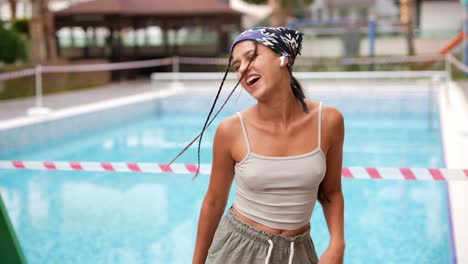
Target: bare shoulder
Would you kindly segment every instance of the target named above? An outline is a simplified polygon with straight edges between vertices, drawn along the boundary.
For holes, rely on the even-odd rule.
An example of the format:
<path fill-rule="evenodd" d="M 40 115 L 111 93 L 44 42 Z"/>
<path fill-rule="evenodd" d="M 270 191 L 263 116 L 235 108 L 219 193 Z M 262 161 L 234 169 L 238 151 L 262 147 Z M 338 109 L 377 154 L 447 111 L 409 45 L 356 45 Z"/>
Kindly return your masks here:
<path fill-rule="evenodd" d="M 344 118 L 341 112 L 336 108 L 332 106 L 324 104 L 322 104 L 322 124 L 327 127 L 332 127 L 337 128 L 335 127 L 343 126 L 344 122 Z M 319 109 L 320 102 L 316 101 L 307 100 L 309 108 L 312 109 Z"/>
<path fill-rule="evenodd" d="M 236 142 L 238 135 L 241 134 L 241 129 L 242 129 L 240 124 L 239 119 L 235 114 L 231 116 L 226 118 L 220 122 L 218 126 L 214 137 L 213 144 L 214 156 L 214 161 L 221 157 L 225 157 L 225 158 L 229 157 L 229 159 L 232 163 L 235 160 L 234 157 Z"/>
<path fill-rule="evenodd" d="M 344 143 L 344 118 L 341 112 L 337 109 L 335 107 L 324 104 L 322 106 L 322 114 L 321 119 L 322 129 L 321 127 L 322 135 L 322 148 L 327 156 L 330 149 L 333 145 L 340 146 Z M 318 101 L 316 104 L 319 105 Z"/>
<path fill-rule="evenodd" d="M 322 111 L 322 121 L 329 127 L 333 128 L 344 127 L 344 119 L 343 115 L 339 110 L 332 106 L 326 105 L 324 103 Z"/>
<path fill-rule="evenodd" d="M 223 139 L 230 140 L 234 138 L 236 134 L 238 134 L 239 129 L 241 129 L 239 119 L 236 115 L 232 115 L 222 120 L 219 124 L 216 131 L 216 137 L 222 138 Z"/>
<path fill-rule="evenodd" d="M 221 133 L 223 136 L 227 136 L 231 139 L 235 139 L 237 136 L 241 135 L 242 128 L 240 120 L 238 114 L 234 114 L 222 120 L 218 126 L 217 132 Z M 252 111 L 254 110 L 255 106 L 252 106 L 245 109 L 240 112 L 245 123 L 246 121 L 247 123 L 246 118 L 250 119 L 254 119 L 254 115 L 252 115 Z"/>
<path fill-rule="evenodd" d="M 344 140 L 345 131 L 343 114 L 336 108 L 328 105 L 324 105 L 322 110 L 322 114 L 323 134 L 324 134 L 329 147 L 332 145 L 342 145 Z"/>

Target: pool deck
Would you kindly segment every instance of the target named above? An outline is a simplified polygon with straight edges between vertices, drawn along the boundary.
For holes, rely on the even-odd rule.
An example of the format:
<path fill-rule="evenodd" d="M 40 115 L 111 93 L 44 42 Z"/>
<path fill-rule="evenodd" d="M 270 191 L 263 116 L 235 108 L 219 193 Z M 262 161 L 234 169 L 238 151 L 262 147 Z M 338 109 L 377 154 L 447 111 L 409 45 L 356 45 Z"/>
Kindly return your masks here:
<path fill-rule="evenodd" d="M 142 94 L 154 91 L 158 88 L 148 80 L 137 80 L 139 81 L 116 82 L 98 88 L 75 91 L 66 92 L 49 95 L 43 97 L 43 105 L 55 111 L 108 100 L 127 97 L 138 94 Z M 0 100 L 0 122 L 15 118 L 27 117 L 27 109 L 35 106 L 35 99 L 31 97 L 27 98 L 23 98 L 10 100 Z"/>
<path fill-rule="evenodd" d="M 447 168 L 462 169 L 468 169 L 468 121 L 468 80 L 467 82 L 451 83 L 447 85 L 446 89 L 440 89 L 439 99 L 442 139 L 444 146 L 444 154 Z M 146 96 L 168 85 L 156 86 L 148 80 L 139 80 L 108 84 L 99 88 L 62 93 L 44 96 L 43 101 L 44 106 L 52 109 L 52 114 L 69 111 L 71 109 L 79 110 L 86 106 L 90 106 L 137 96 Z M 448 183 L 451 215 L 457 263 L 468 263 L 468 223 L 468 205 L 467 201 L 468 191 L 468 181 L 452 181 Z M 37 120 L 41 117 L 27 116 L 27 109 L 35 105 L 35 98 L 0 101 L 0 128 Z"/>
<path fill-rule="evenodd" d="M 450 82 L 443 85 L 439 91 L 439 109 L 441 124 L 441 132 L 444 149 L 445 162 L 447 168 L 456 169 L 468 169 L 468 82 Z M 468 203 L 466 202 L 468 197 L 468 181 L 449 181 L 448 185 L 453 234 L 457 263 L 468 263 Z"/>

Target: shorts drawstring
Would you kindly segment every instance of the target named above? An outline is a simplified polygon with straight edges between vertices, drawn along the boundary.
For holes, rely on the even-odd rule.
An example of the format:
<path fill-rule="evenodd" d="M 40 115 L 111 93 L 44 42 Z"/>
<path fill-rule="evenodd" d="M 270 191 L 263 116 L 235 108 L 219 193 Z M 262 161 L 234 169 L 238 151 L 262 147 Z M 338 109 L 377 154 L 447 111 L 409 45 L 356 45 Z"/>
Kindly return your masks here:
<path fill-rule="evenodd" d="M 273 247 L 273 243 L 271 239 L 268 239 L 269 246 L 267 256 L 265 260 L 265 264 L 269 264 L 269 259 L 270 259 Z"/>
<path fill-rule="evenodd" d="M 269 246 L 267 254 L 265 261 L 265 264 L 269 264 L 269 262 L 273 248 L 273 241 L 270 239 L 268 239 Z M 288 264 L 292 264 L 292 262 L 294 254 L 294 241 L 291 241 L 290 246 L 290 252 Z"/>
<path fill-rule="evenodd" d="M 289 262 L 287 263 L 292 264 L 292 262 L 294 254 L 294 241 L 291 241 L 290 247 L 290 251 Z"/>

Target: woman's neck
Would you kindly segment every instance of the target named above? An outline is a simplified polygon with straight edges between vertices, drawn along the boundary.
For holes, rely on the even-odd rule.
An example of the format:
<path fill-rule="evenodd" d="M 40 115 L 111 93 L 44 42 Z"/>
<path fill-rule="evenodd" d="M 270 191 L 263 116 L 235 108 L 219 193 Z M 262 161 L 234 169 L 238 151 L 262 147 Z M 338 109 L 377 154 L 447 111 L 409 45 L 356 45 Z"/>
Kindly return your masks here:
<path fill-rule="evenodd" d="M 258 117 L 266 122 L 271 122 L 281 124 L 282 127 L 288 127 L 292 122 L 303 114 L 305 114 L 302 109 L 300 102 L 296 99 L 291 90 L 284 93 L 279 93 L 268 100 L 263 101 L 259 101 L 256 108 L 256 113 Z"/>

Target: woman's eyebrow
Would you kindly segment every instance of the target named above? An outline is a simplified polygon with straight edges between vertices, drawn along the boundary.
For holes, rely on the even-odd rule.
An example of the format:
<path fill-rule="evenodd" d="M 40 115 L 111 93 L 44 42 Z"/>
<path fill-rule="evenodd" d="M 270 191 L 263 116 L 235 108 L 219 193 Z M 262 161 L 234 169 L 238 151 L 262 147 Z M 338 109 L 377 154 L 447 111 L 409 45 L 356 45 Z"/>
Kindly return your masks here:
<path fill-rule="evenodd" d="M 244 57 L 248 55 L 249 53 L 253 51 L 254 50 L 249 50 L 245 52 L 239 57 Z M 231 63 L 233 64 L 237 63 L 239 60 L 240 59 L 236 59 Z"/>

